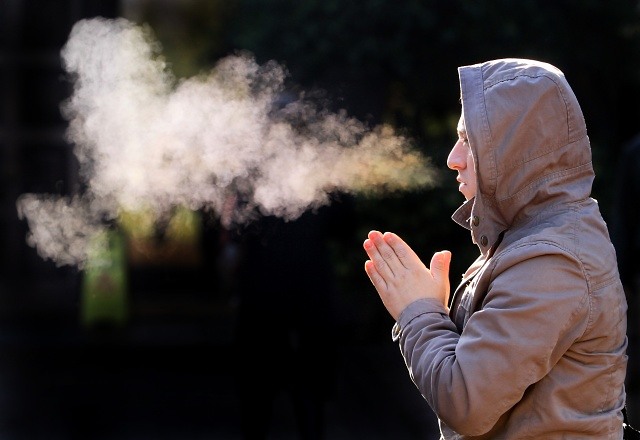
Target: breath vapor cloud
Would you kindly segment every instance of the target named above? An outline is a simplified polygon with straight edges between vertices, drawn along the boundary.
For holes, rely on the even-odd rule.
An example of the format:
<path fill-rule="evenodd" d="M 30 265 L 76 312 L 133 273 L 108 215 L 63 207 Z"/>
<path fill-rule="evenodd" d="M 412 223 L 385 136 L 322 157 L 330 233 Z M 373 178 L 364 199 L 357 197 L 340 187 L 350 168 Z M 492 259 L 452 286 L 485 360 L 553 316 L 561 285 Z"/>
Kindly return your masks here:
<path fill-rule="evenodd" d="M 411 189 L 431 184 L 435 173 L 426 158 L 413 149 L 409 141 L 384 124 L 373 128 L 343 112 L 330 112 L 302 96 L 284 101 L 286 70 L 274 61 L 260 66 L 249 54 L 230 56 L 219 61 L 211 71 L 188 79 L 176 79 L 161 57 L 160 47 L 148 27 L 138 26 L 124 19 L 94 18 L 76 23 L 61 54 L 65 69 L 73 80 L 73 94 L 62 106 L 63 114 L 69 122 L 67 137 L 73 143 L 84 187 L 83 192 L 72 197 L 55 197 L 39 194 L 25 194 L 18 201 L 18 214 L 27 220 L 29 227 L 28 243 L 37 248 L 40 255 L 61 265 L 84 265 L 88 242 L 105 227 L 105 221 L 116 221 L 121 212 L 144 209 L 161 216 L 176 206 L 211 212 L 227 223 L 247 222 L 257 215 L 274 215 L 293 220 L 305 211 L 330 203 L 332 193 L 365 193 Z M 240 200 L 229 209 L 229 198 Z"/>

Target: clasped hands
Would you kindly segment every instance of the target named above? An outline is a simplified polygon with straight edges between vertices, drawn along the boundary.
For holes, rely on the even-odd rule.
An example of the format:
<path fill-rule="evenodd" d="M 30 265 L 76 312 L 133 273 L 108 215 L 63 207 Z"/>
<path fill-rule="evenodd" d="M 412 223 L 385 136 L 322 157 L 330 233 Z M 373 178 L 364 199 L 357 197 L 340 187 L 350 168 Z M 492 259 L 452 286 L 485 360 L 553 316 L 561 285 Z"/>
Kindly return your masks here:
<path fill-rule="evenodd" d="M 415 252 L 396 234 L 387 232 L 383 234 L 378 231 L 371 231 L 364 242 L 363 246 L 369 258 L 365 263 L 365 270 L 386 308 L 393 318 L 397 320 L 404 309 L 414 301 L 425 298 L 435 298 L 447 307 L 450 291 L 449 276 L 449 268 L 452 254 L 448 251 L 436 252 L 432 258 L 428 269 Z"/>

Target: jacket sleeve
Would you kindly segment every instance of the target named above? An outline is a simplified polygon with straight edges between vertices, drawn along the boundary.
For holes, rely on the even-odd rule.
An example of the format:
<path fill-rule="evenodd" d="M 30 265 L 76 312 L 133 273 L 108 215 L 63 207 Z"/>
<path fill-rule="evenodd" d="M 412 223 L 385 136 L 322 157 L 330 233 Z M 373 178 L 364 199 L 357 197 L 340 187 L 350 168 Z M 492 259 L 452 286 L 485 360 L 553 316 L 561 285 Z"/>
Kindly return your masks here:
<path fill-rule="evenodd" d="M 577 338 L 585 331 L 588 323 L 589 297 L 585 276 L 580 265 L 568 255 L 535 252 L 537 256 L 529 254 L 535 246 L 529 246 L 528 255 L 519 251 L 495 260 L 489 278 L 482 308 L 473 314 L 460 335 L 442 307 L 426 300 L 416 302 L 403 311 L 397 323 L 401 350 L 412 379 L 433 410 L 443 422 L 458 433 L 466 435 L 480 435 L 489 431 L 503 415 L 521 399 L 527 387 L 543 378 Z"/>

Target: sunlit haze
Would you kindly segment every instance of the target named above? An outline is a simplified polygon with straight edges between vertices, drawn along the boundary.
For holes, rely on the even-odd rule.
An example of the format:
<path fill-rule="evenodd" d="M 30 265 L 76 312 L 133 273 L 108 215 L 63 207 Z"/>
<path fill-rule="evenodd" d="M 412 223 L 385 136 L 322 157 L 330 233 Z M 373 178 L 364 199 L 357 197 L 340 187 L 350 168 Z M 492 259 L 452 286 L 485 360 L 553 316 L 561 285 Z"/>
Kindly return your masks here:
<path fill-rule="evenodd" d="M 79 161 L 83 190 L 76 196 L 67 198 L 42 194 L 25 194 L 18 201 L 18 213 L 29 222 L 28 242 L 37 248 L 40 255 L 61 265 L 84 265 L 89 240 L 102 229 L 105 221 L 117 220 L 120 212 L 146 209 L 161 215 L 178 205 L 220 216 L 230 197 L 240 199 L 222 219 L 227 223 L 244 223 L 260 215 L 274 215 L 293 220 L 307 210 L 330 203 L 332 193 L 375 193 L 424 187 L 432 183 L 434 172 L 427 159 L 413 148 L 410 140 L 397 134 L 390 126 L 371 127 L 343 112 L 331 112 L 298 95 L 292 97 L 285 89 L 286 69 L 273 61 L 260 66 L 250 54 L 243 54 L 222 59 L 210 71 L 188 79 L 177 80 L 163 60 L 160 47 L 149 28 L 138 26 L 126 20 L 90 19 L 76 23 L 61 54 L 64 67 L 73 82 L 73 95 L 62 104 L 63 115 L 69 122 L 67 136 Z"/>

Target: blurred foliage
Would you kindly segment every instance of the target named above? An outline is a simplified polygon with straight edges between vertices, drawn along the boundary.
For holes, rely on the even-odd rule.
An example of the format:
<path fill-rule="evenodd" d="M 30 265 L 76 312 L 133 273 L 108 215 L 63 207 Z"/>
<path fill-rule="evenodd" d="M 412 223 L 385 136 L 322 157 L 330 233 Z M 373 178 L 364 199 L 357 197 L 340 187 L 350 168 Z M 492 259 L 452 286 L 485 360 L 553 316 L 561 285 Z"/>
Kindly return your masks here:
<path fill-rule="evenodd" d="M 386 121 L 415 140 L 415 145 L 443 169 L 440 187 L 357 202 L 357 227 L 351 240 L 336 255 L 348 282 L 357 289 L 368 283 L 362 272 L 363 253 L 360 247 L 368 229 L 394 230 L 406 238 L 427 261 L 434 250 L 447 247 L 454 252 L 452 275 L 463 271 L 476 253 L 466 232 L 451 222 L 450 215 L 461 202 L 451 171 L 446 170 L 445 159 L 455 139 L 455 126 L 459 114 L 457 66 L 504 57 L 534 58 L 549 62 L 563 70 L 582 104 L 593 148 L 597 176 L 593 194 L 600 202 L 606 219 L 609 214 L 617 156 L 621 145 L 639 130 L 635 106 L 640 94 L 640 24 L 637 0 L 558 0 L 406 0 L 399 2 L 380 0 L 272 0 L 198 1 L 181 1 L 183 23 L 177 24 L 175 12 L 163 25 L 150 14 L 146 16 L 165 47 L 165 54 L 174 65 L 193 64 L 181 72 L 197 71 L 240 49 L 252 52 L 260 64 L 273 59 L 289 68 L 291 87 L 323 91 L 333 109 L 344 108 L 351 114 L 374 125 Z"/>
<path fill-rule="evenodd" d="M 157 238 L 161 234 L 163 239 L 176 241 L 189 242 L 198 242 L 201 238 L 201 224 L 199 220 L 199 215 L 184 207 L 177 207 L 171 213 L 166 213 L 164 218 L 159 221 L 157 216 L 151 209 L 134 211 L 121 211 L 118 219 L 119 225 L 122 230 L 129 238 L 141 240 Z M 158 231 L 160 223 L 162 226 L 162 231 Z"/>
<path fill-rule="evenodd" d="M 122 327 L 129 317 L 128 289 L 128 278 L 124 236 L 116 231 L 105 231 L 93 237 L 89 252 L 87 266 L 83 272 L 81 292 L 81 305 L 80 312 L 82 325 L 88 328 L 104 325 Z"/>
<path fill-rule="evenodd" d="M 149 24 L 155 36 L 161 42 L 163 54 L 167 59 L 174 74 L 179 78 L 190 77 L 211 66 L 213 58 L 227 50 L 226 41 L 226 26 L 233 8 L 233 2 L 221 0 L 122 0 L 123 15 L 130 20 L 143 24 Z"/>

